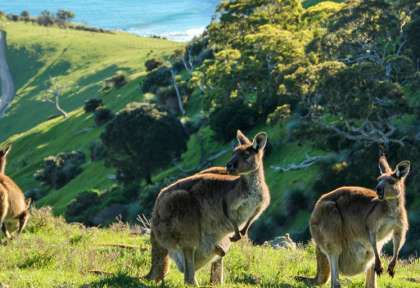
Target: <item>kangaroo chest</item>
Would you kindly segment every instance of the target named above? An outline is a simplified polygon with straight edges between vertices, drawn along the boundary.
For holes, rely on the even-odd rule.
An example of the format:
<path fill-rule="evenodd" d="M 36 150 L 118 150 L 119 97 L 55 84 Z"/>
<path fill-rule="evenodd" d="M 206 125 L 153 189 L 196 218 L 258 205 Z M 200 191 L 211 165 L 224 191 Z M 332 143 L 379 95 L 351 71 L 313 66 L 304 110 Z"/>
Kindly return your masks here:
<path fill-rule="evenodd" d="M 244 192 L 240 200 L 234 209 L 233 213 L 235 217 L 237 222 L 242 224 L 254 215 L 259 208 L 263 205 L 264 201 L 264 185 L 256 176 L 255 179 L 250 179 L 253 181 L 248 181 L 243 183 Z"/>

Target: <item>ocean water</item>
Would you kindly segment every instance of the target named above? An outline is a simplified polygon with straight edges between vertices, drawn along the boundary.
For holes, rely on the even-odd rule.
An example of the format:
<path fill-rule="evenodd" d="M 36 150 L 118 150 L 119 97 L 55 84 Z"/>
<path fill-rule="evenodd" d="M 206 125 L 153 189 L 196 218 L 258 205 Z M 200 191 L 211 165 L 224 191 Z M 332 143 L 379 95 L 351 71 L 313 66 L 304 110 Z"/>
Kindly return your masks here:
<path fill-rule="evenodd" d="M 39 15 L 42 10 L 56 11 L 59 9 L 67 9 L 73 11 L 76 15 L 74 21 L 92 26 L 101 28 L 122 30 L 144 36 L 157 35 L 162 36 L 175 41 L 187 41 L 196 35 L 200 34 L 210 22 L 219 0 L 103 0 L 0 0 L 0 10 L 5 12 L 18 14 L 24 10 L 29 11 L 31 15 Z"/>

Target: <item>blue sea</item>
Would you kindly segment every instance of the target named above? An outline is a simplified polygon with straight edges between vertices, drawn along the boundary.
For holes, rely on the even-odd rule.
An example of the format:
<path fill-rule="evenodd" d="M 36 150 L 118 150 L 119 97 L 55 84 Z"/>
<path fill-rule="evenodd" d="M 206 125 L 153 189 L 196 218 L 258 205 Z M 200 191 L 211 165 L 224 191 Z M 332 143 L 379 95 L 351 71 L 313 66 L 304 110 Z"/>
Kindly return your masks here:
<path fill-rule="evenodd" d="M 29 11 L 31 15 L 39 15 L 41 11 L 46 10 L 55 12 L 59 9 L 67 9 L 73 11 L 76 15 L 75 22 L 83 23 L 87 25 L 101 28 L 121 30 L 145 36 L 158 35 L 176 41 L 188 41 L 194 36 L 200 34 L 210 22 L 219 0 L 103 0 L 0 0 L 0 10 L 9 13 L 19 14 L 23 10 Z"/>

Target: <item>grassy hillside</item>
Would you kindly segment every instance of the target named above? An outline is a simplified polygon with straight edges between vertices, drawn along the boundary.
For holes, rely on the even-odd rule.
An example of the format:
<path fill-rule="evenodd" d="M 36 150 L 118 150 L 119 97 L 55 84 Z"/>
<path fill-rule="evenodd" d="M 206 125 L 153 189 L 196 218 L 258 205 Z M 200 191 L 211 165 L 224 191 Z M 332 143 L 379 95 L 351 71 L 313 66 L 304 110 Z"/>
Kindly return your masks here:
<path fill-rule="evenodd" d="M 156 56 L 161 57 L 168 54 L 181 44 L 164 40 L 143 38 L 125 33 L 108 34 L 104 33 L 94 33 L 50 27 L 48 28 L 36 25 L 17 22 L 8 22 L 2 21 L 1 24 L 7 33 L 8 49 L 8 60 L 17 89 L 17 95 L 13 104 L 6 116 L 0 123 L 1 134 L 0 139 L 4 139 L 16 133 L 25 131 L 46 120 L 55 113 L 53 105 L 39 101 L 46 88 L 46 82 L 51 77 L 58 77 L 59 81 L 69 86 L 62 101 L 62 107 L 69 111 L 73 110 L 80 106 L 85 99 L 97 96 L 102 81 L 118 70 L 125 71 L 134 77 L 144 71 L 143 63 L 147 58 Z"/>
<path fill-rule="evenodd" d="M 103 99 L 105 106 L 116 112 L 131 101 L 141 101 L 142 97 L 138 87 L 144 73 L 144 61 L 151 57 L 163 58 L 182 44 L 164 40 L 143 38 L 123 33 L 110 34 L 94 33 L 43 27 L 32 24 L 1 22 L 7 32 L 8 48 L 8 59 L 17 87 L 17 95 L 6 116 L 0 121 L 1 139 L 14 143 L 8 170 L 25 191 L 40 185 L 33 179 L 33 173 L 39 168 L 43 158 L 62 152 L 78 149 L 86 152 L 91 141 L 97 139 L 102 130 L 95 127 L 91 114 L 85 114 L 81 107 L 86 99 L 97 97 Z M 103 188 L 111 182 L 106 177 L 113 172 L 105 168 L 102 163 L 89 163 L 81 176 L 63 189 L 52 193 L 42 203 L 54 204 L 58 212 L 62 212 L 66 204 L 78 193 L 90 188 Z M 69 90 L 62 99 L 62 105 L 65 110 L 70 112 L 70 118 L 59 117 L 49 121 L 48 118 L 56 113 L 52 104 L 42 102 L 40 99 L 47 88 L 46 82 L 50 77 L 57 77 L 64 83 L 69 83 Z M 113 90 L 109 93 L 101 92 L 103 80 L 121 70 L 129 75 L 129 83 L 120 89 Z"/>
<path fill-rule="evenodd" d="M 66 224 L 62 219 L 50 217 L 47 208 L 40 211 L 34 211 L 34 215 L 26 232 L 18 239 L 0 247 L 1 260 L 0 283 L 19 288 L 32 287 L 102 287 L 183 287 L 182 274 L 177 271 L 173 264 L 164 286 L 141 280 L 141 276 L 146 274 L 150 265 L 149 237 L 132 234 L 127 226 L 120 224 L 115 224 L 109 229 L 84 228 L 83 226 Z M 226 287 L 308 287 L 294 280 L 295 275 L 315 275 L 315 258 L 312 246 L 291 250 L 283 249 L 275 250 L 267 246 L 253 246 L 249 243 L 241 242 L 234 246 L 225 259 L 225 275 Z M 420 270 L 419 259 L 398 263 L 395 279 L 385 275 L 379 278 L 379 287 L 420 287 L 420 278 L 416 271 Z M 363 275 L 355 277 L 342 277 L 343 287 L 363 287 Z M 208 285 L 209 267 L 205 267 L 198 274 L 198 279 L 201 285 Z M 114 244 L 123 244 L 127 246 L 134 246 L 135 249 L 118 247 Z M 386 263 L 390 260 L 384 259 Z"/>

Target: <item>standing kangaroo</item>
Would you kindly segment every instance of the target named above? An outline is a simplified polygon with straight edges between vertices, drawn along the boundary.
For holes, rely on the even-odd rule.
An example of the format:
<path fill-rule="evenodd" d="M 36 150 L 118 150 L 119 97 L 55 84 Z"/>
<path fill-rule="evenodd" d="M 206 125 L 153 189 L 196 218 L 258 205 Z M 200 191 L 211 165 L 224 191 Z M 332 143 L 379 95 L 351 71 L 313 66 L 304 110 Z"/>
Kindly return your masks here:
<path fill-rule="evenodd" d="M 393 238 L 393 256 L 388 268 L 389 275 L 394 276 L 395 268 L 400 250 L 403 246 L 408 228 L 407 212 L 405 208 L 405 181 L 410 169 L 410 161 L 401 161 L 393 172 L 390 167 L 385 156 L 380 156 L 379 165 L 381 174 L 378 178 L 378 184 L 375 191 L 360 187 L 342 187 L 322 196 L 316 204 L 310 220 L 310 230 L 316 246 L 317 272 L 315 279 L 310 279 L 311 285 L 320 285 L 326 283 L 331 272 L 331 287 L 335 288 L 340 287 L 339 278 L 339 272 L 348 275 L 353 275 L 367 271 L 365 287 L 370 288 L 376 288 L 376 274 L 381 276 L 383 269 L 380 258 L 380 253 L 384 244 Z"/>
<path fill-rule="evenodd" d="M 18 235 L 22 232 L 26 225 L 28 221 L 30 216 L 29 209 L 31 201 L 30 199 L 26 201 L 23 193 L 21 190 L 11 178 L 5 175 L 5 172 L 7 156 L 11 149 L 11 146 L 9 146 L 4 149 L 0 151 L 0 225 L 3 232 L 9 240 L 11 236 L 7 228 L 7 222 L 13 222 L 18 221 Z"/>
<path fill-rule="evenodd" d="M 169 256 L 174 259 L 178 267 L 184 274 L 184 283 L 191 285 L 196 285 L 195 271 L 209 262 L 213 262 L 211 279 L 212 283 L 222 282 L 223 263 L 215 248 L 219 246 L 228 249 L 230 244 L 228 236 L 235 230 L 232 221 L 242 228 L 240 234 L 245 235 L 251 225 L 269 205 L 270 199 L 269 190 L 264 179 L 263 158 L 264 150 L 268 136 L 264 133 L 257 134 L 252 142 L 238 130 L 237 137 L 239 144 L 235 149 L 232 157 L 227 166 L 228 176 L 221 173 L 201 173 L 182 179 L 163 189 L 158 195 L 152 215 L 151 239 L 152 245 L 152 267 L 146 278 L 151 280 L 162 281 L 169 269 Z"/>

